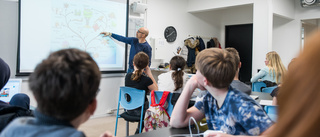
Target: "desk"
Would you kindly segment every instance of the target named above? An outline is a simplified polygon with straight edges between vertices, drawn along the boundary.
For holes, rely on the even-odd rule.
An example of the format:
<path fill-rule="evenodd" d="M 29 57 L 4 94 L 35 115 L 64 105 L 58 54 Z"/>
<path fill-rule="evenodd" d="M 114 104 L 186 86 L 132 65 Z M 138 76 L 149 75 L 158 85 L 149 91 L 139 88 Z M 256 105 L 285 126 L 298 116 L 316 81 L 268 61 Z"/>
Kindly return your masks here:
<path fill-rule="evenodd" d="M 169 137 L 170 135 L 185 134 L 189 134 L 189 129 L 187 128 L 181 128 L 183 129 L 178 128 L 164 127 L 166 128 L 162 128 L 152 131 L 148 132 L 144 132 L 140 134 L 129 136 L 132 137 Z M 197 130 L 196 129 L 192 129 L 193 134 L 196 134 L 197 132 Z M 194 137 L 198 137 L 200 136 L 196 136 Z M 179 137 L 184 137 L 182 136 L 181 136 Z"/>
<path fill-rule="evenodd" d="M 158 83 L 158 76 L 163 73 L 165 73 L 169 71 L 169 69 L 162 69 L 154 68 L 150 68 L 151 70 L 151 72 L 156 82 Z"/>
<path fill-rule="evenodd" d="M 272 100 L 273 99 L 271 95 L 269 94 L 271 93 L 257 92 L 252 92 L 251 95 L 254 95 L 259 96 L 255 101 L 260 104 L 260 101 L 263 100 Z"/>

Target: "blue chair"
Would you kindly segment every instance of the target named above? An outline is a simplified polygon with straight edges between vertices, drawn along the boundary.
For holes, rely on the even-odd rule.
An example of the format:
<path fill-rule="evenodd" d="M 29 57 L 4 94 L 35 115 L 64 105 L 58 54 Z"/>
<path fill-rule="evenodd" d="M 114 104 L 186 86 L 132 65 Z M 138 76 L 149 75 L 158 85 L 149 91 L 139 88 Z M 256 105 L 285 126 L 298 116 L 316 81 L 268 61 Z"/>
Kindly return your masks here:
<path fill-rule="evenodd" d="M 278 87 L 276 86 L 272 86 L 274 87 L 267 87 L 262 89 L 262 92 L 266 93 L 270 93 L 276 88 Z"/>
<path fill-rule="evenodd" d="M 262 92 L 261 88 L 263 88 L 267 87 L 265 83 L 263 82 L 256 82 L 252 83 L 252 91 L 255 92 Z"/>
<path fill-rule="evenodd" d="M 174 106 L 173 105 L 171 101 L 172 95 L 174 94 L 170 93 L 169 94 L 166 101 L 168 102 L 168 108 L 167 106 L 166 110 L 168 113 L 170 117 Z M 155 102 L 158 104 L 159 103 L 163 93 L 163 91 L 156 91 L 154 92 L 155 94 Z M 151 102 L 150 100 L 149 105 L 150 107 Z"/>
<path fill-rule="evenodd" d="M 267 114 L 271 119 L 272 121 L 276 122 L 277 120 L 277 116 L 278 118 L 277 113 L 277 106 L 265 106 L 264 108 Z"/>
<path fill-rule="evenodd" d="M 117 130 L 118 118 L 124 118 L 126 121 L 126 135 L 129 136 L 129 122 L 140 122 L 139 133 L 143 132 L 142 131 L 143 118 L 145 97 L 145 90 L 141 90 L 129 87 L 120 87 L 119 97 L 117 110 L 116 121 L 115 130 L 115 134 L 114 134 L 116 137 Z M 123 114 L 119 115 L 119 109 L 120 105 L 126 110 L 132 110 L 141 107 L 141 115 L 139 116 L 134 116 L 130 115 L 126 112 L 122 113 Z M 131 98 L 127 100 L 126 98 Z"/>

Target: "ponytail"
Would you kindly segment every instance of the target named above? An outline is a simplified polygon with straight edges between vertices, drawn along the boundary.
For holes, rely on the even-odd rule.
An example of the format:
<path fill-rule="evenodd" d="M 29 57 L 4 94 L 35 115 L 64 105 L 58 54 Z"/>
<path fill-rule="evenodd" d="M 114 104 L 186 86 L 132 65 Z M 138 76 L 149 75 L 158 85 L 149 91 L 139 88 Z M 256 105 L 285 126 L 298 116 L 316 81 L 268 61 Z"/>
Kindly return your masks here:
<path fill-rule="evenodd" d="M 175 70 L 172 74 L 171 76 L 174 82 L 175 87 L 174 91 L 176 91 L 181 88 L 183 87 L 183 82 L 184 84 L 183 77 L 184 73 L 183 71 L 186 64 L 186 62 L 183 57 L 179 56 L 174 56 L 170 61 L 170 65 L 172 70 Z"/>
<path fill-rule="evenodd" d="M 182 70 L 180 68 L 179 72 L 178 70 L 172 73 L 172 78 L 174 81 L 175 88 L 174 91 L 176 91 L 181 88 L 182 88 L 183 84 L 183 76 L 184 74 Z"/>
<path fill-rule="evenodd" d="M 134 81 L 140 81 L 140 79 L 142 75 L 142 69 L 138 69 L 135 73 L 132 74 L 131 79 Z"/>
<path fill-rule="evenodd" d="M 131 80 L 136 81 L 140 81 L 141 78 L 143 73 L 143 69 L 147 67 L 149 62 L 149 57 L 146 53 L 142 52 L 137 53 L 134 57 L 133 62 L 135 66 L 138 70 L 137 70 L 132 74 L 131 79 Z"/>

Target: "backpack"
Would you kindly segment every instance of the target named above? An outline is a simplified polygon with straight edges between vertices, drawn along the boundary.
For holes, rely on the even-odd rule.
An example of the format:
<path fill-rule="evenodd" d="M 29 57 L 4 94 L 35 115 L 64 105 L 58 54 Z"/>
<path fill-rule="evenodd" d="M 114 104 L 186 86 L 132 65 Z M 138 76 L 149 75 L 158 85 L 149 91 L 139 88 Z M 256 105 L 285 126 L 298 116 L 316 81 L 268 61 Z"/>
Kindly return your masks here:
<path fill-rule="evenodd" d="M 165 108 L 166 102 L 166 100 L 170 92 L 166 91 L 163 92 L 160 102 L 157 105 L 155 102 L 155 98 L 154 91 L 151 91 L 151 102 L 150 107 L 146 110 L 144 120 L 144 127 L 146 132 L 150 131 L 155 130 L 158 128 L 166 127 L 169 126 L 170 117 L 167 112 Z"/>

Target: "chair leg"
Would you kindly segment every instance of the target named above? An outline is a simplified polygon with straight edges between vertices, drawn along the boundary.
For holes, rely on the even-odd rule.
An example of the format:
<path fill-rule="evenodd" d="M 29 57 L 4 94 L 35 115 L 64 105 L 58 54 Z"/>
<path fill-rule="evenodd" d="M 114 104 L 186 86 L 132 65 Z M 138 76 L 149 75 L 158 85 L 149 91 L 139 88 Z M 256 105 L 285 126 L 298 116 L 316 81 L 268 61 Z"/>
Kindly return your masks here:
<path fill-rule="evenodd" d="M 115 131 L 114 136 L 116 136 L 117 131 L 118 119 L 118 113 L 116 119 Z"/>
<path fill-rule="evenodd" d="M 126 121 L 126 136 L 129 136 L 129 123 L 130 122 Z"/>

